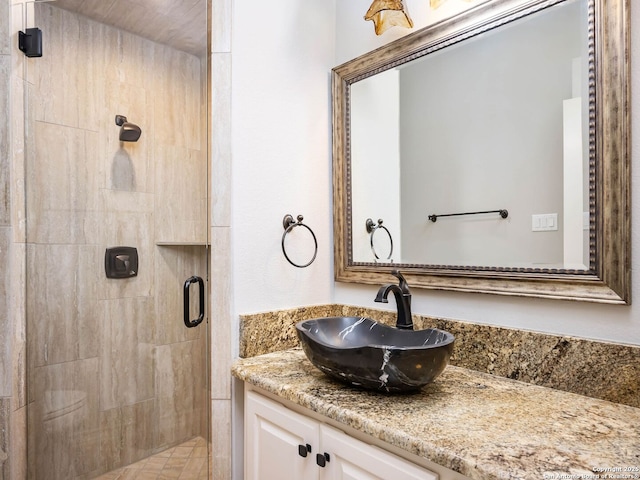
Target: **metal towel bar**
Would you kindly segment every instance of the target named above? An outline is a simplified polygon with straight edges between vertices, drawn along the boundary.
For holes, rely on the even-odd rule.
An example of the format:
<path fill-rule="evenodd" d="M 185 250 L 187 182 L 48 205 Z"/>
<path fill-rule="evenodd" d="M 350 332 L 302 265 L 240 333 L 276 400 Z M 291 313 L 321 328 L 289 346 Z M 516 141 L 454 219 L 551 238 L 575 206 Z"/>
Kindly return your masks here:
<path fill-rule="evenodd" d="M 438 217 L 462 216 L 468 215 L 472 215 L 494 213 L 499 213 L 502 219 L 508 218 L 508 211 L 505 209 L 499 209 L 497 210 L 482 211 L 472 212 L 459 213 L 445 214 L 432 214 L 428 216 L 428 219 L 432 221 L 432 222 L 436 222 Z"/>

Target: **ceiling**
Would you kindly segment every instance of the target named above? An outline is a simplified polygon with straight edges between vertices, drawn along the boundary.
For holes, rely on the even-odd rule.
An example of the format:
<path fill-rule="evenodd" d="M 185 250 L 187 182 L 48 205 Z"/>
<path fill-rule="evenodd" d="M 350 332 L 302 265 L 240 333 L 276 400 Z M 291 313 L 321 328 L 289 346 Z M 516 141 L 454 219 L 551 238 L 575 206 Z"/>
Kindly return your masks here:
<path fill-rule="evenodd" d="M 64 9 L 78 13 L 97 21 L 135 34 L 197 56 L 204 56 L 207 52 L 207 23 L 206 0 L 122 0 L 54 0 L 54 5 Z"/>

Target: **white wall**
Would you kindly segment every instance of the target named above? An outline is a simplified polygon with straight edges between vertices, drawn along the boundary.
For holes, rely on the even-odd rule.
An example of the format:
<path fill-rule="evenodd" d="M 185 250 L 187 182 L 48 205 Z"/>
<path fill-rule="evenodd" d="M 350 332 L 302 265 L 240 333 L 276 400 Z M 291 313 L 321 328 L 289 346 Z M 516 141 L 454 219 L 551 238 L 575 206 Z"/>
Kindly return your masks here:
<path fill-rule="evenodd" d="M 413 289 L 413 311 L 420 314 L 511 327 L 640 345 L 640 255 L 633 255 L 632 280 L 634 304 L 630 306 L 611 306 L 577 302 L 557 301 L 488 295 L 432 291 Z M 379 37 L 374 36 L 372 23 L 361 20 L 370 3 L 368 0 L 345 0 L 337 2 L 336 61 L 341 63 L 392 40 L 410 31 L 395 27 Z M 640 189 L 640 84 L 640 10 L 633 9 L 631 22 L 632 42 L 631 54 L 632 76 L 632 188 L 635 193 Z M 335 283 L 333 300 L 337 303 L 378 307 L 373 301 L 377 290 L 376 286 L 362 286 L 353 284 Z M 640 250 L 640 195 L 632 195 L 632 247 L 635 254 Z M 429 20 L 425 6 L 429 3 L 423 0 L 407 0 L 407 6 L 417 29 L 425 26 Z M 450 0 L 446 5 L 452 7 L 469 5 L 461 0 Z"/>
<path fill-rule="evenodd" d="M 226 288 L 230 288 L 231 357 L 237 356 L 238 315 L 315 304 L 331 303 L 332 289 L 331 147 L 330 94 L 330 69 L 334 62 L 335 0 L 281 0 L 277 2 L 231 1 L 231 43 L 220 48 L 231 53 L 230 97 L 231 125 L 231 182 L 227 185 L 224 152 L 213 152 L 213 172 L 221 171 L 214 180 L 214 218 L 216 214 L 215 197 L 219 194 L 221 206 L 226 202 L 226 189 L 230 189 L 231 203 L 230 221 L 221 214 L 220 225 L 230 224 L 231 236 L 230 287 L 218 277 L 219 293 L 212 292 L 213 310 L 222 309 L 220 318 L 225 318 Z M 305 223 L 314 231 L 318 241 L 317 259 L 309 267 L 302 269 L 290 265 L 282 254 L 283 216 L 303 214 Z M 242 382 L 234 382 L 232 389 L 232 479 L 243 479 Z M 306 263 L 313 255 L 313 240 L 303 227 L 296 227 L 287 238 L 295 262 Z M 213 401 L 213 430 L 221 437 L 230 425 L 225 403 Z M 224 275 L 226 238 L 223 232 L 219 247 L 213 234 L 213 278 Z M 227 367 L 223 344 L 213 355 L 212 371 L 220 378 L 226 378 Z M 225 324 L 212 329 L 212 345 L 225 334 Z M 227 25 L 222 20 L 226 12 L 223 7 L 217 17 L 223 33 Z M 213 478 L 229 478 L 228 472 L 221 471 Z M 227 99 L 221 94 L 220 105 L 228 108 Z M 223 54 L 220 62 L 224 70 L 225 58 Z M 223 458 L 216 462 L 225 464 L 228 458 Z M 215 450 L 224 456 L 225 448 Z M 219 389 L 226 395 L 226 384 Z M 224 146 L 225 138 L 219 138 L 219 143 Z M 216 128 L 215 111 L 212 129 Z M 219 443 L 224 447 L 224 437 Z"/>
<path fill-rule="evenodd" d="M 235 311 L 240 314 L 330 302 L 332 273 L 331 210 L 331 124 L 329 107 L 330 95 L 330 69 L 334 62 L 334 38 L 335 0 L 282 0 L 277 2 L 234 2 L 232 42 L 232 213 L 233 287 Z M 284 214 L 304 215 L 304 222 L 316 233 L 319 252 L 314 263 L 303 269 L 294 267 L 287 262 L 281 250 Z M 313 239 L 303 227 L 296 227 L 286 239 L 296 263 L 306 263 L 313 255 Z"/>

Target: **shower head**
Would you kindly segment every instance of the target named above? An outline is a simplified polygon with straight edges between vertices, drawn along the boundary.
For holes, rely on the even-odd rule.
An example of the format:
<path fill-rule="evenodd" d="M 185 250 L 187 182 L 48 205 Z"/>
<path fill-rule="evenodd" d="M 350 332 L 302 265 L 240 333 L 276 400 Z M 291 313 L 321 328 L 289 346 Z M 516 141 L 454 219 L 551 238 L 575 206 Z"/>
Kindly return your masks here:
<path fill-rule="evenodd" d="M 141 130 L 140 127 L 132 123 L 128 122 L 126 117 L 121 115 L 116 115 L 115 120 L 116 125 L 120 126 L 121 128 L 119 135 L 119 140 L 127 142 L 137 142 L 141 134 Z"/>
<path fill-rule="evenodd" d="M 141 135 L 141 131 L 140 127 L 132 123 L 125 122 L 122 126 L 119 136 L 120 141 L 135 142 L 139 139 Z"/>

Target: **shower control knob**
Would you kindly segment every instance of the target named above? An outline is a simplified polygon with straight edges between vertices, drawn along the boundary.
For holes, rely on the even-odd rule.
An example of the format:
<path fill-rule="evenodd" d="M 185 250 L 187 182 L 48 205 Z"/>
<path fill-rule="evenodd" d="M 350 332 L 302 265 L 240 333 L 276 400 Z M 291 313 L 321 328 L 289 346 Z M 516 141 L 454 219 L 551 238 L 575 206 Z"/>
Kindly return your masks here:
<path fill-rule="evenodd" d="M 121 279 L 133 277 L 137 275 L 138 267 L 138 253 L 136 247 L 129 247 L 121 246 L 117 247 L 107 248 L 105 252 L 105 271 L 107 278 L 119 278 Z"/>

